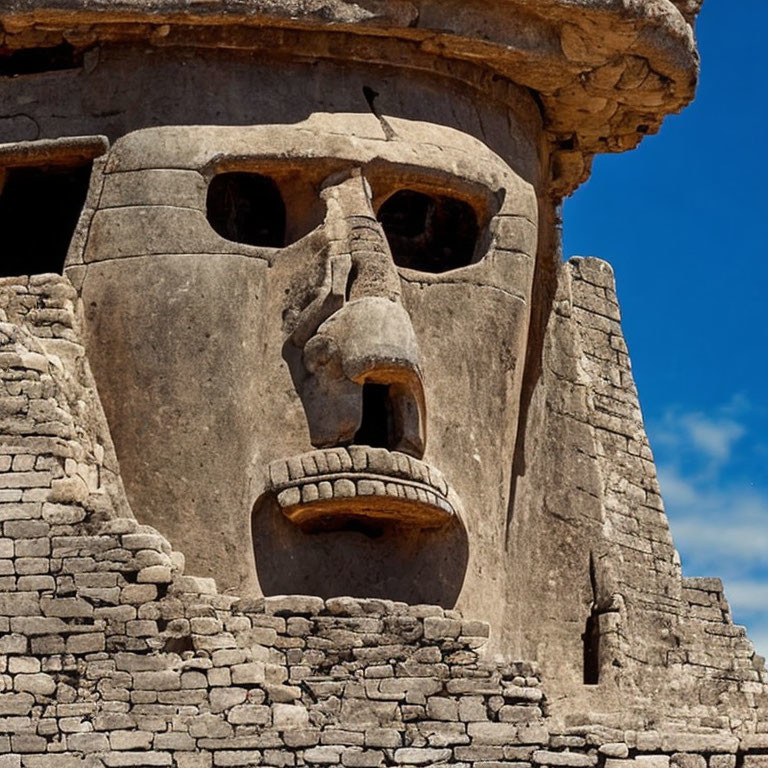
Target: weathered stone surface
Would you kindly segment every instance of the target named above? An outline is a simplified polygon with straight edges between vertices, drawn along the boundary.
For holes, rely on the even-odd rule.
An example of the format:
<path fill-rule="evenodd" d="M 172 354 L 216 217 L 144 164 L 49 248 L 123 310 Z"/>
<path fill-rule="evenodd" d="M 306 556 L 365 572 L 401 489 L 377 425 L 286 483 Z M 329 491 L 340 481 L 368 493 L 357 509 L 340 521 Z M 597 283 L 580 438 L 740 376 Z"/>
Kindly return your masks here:
<path fill-rule="evenodd" d="M 628 360 L 611 268 L 595 258 L 559 262 L 556 202 L 585 177 L 594 152 L 628 149 L 691 97 L 697 67 L 691 26 L 698 2 L 511 1 L 501 10 L 471 1 L 463 4 L 236 2 L 0 0 L 3 37 L 0 145 L 0 213 L 24 173 L 91 177 L 61 273 L 0 278 L 0 768 L 148 766 L 457 765 L 467 768 L 554 766 L 621 768 L 760 768 L 765 762 L 768 684 L 763 661 L 733 621 L 719 579 L 683 579 L 670 534 Z M 34 265 L 24 248 L 9 246 L 14 217 L 4 223 L 4 261 Z"/>

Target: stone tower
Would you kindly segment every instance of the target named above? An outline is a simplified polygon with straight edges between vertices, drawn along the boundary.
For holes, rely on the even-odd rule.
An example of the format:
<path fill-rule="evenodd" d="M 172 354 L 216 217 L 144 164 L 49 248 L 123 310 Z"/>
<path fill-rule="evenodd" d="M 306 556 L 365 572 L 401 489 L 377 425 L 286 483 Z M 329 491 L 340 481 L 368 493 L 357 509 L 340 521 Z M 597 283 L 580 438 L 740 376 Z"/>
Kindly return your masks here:
<path fill-rule="evenodd" d="M 768 761 L 768 677 L 743 628 L 734 626 L 718 579 L 685 579 L 673 546 L 629 365 L 611 268 L 598 259 L 561 260 L 558 204 L 587 177 L 595 153 L 629 150 L 693 98 L 698 68 L 693 29 L 698 0 L 506 0 L 505 4 L 419 0 L 0 0 L 0 230 L 3 234 L 0 300 L 0 768 L 123 766 L 473 765 L 477 768 L 552 766 L 615 768 L 766 768 Z"/>

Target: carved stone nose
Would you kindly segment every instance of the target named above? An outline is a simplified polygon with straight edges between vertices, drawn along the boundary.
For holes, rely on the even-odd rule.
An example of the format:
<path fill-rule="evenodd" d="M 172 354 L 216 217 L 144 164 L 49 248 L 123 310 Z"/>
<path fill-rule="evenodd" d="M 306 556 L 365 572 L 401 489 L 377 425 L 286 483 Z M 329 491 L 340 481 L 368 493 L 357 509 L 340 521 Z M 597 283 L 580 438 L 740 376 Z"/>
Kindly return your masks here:
<path fill-rule="evenodd" d="M 340 179 L 327 182 L 322 194 L 327 203 L 326 232 L 330 243 L 324 286 L 317 298 L 305 311 L 293 336 L 295 342 L 304 344 L 303 363 L 313 378 L 309 385 L 320 413 L 309 413 L 313 444 L 320 446 L 354 443 L 375 445 L 421 457 L 425 446 L 425 406 L 420 353 L 409 315 L 400 302 L 400 281 L 384 234 L 373 212 L 370 188 L 359 170 Z"/>

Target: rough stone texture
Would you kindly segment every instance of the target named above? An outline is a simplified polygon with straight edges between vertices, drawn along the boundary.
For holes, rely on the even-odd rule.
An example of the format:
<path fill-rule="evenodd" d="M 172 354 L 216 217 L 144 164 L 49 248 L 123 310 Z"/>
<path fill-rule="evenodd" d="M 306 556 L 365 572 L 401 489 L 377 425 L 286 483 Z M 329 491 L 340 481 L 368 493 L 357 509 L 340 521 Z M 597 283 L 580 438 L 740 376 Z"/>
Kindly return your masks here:
<path fill-rule="evenodd" d="M 444 763 L 481 768 L 764 768 L 768 746 L 768 675 L 742 627 L 734 626 L 720 580 L 684 578 L 671 538 L 631 373 L 611 267 L 591 257 L 561 263 L 556 202 L 584 178 L 594 152 L 626 150 L 692 97 L 697 67 L 692 26 L 698 1 L 510 0 L 502 9 L 428 2 L 229 2 L 2 1 L 0 206 L 26 172 L 55 175 L 90 164 L 90 186 L 60 274 L 0 278 L 0 768 L 159 766 L 418 766 Z M 26 226 L 47 226 L 48 220 L 17 209 Z"/>
<path fill-rule="evenodd" d="M 658 575 L 677 587 L 677 602 L 663 607 L 675 619 L 676 654 L 648 656 L 633 684 L 676 682 L 668 698 L 656 691 L 652 709 L 638 701 L 592 720 L 587 710 L 551 703 L 546 693 L 562 686 L 558 676 L 542 681 L 536 663 L 486 660 L 480 655 L 489 635 L 487 623 L 465 620 L 455 611 L 378 599 L 328 598 L 298 595 L 243 599 L 218 594 L 208 580 L 183 575 L 183 561 L 159 532 L 93 504 L 93 494 L 49 502 L 75 453 L 85 480 L 99 460 L 71 436 L 98 431 L 99 411 L 73 414 L 66 408 L 73 395 L 93 399 L 72 374 L 83 356 L 53 357 L 44 347 L 55 331 L 24 307 L 28 296 L 49 307 L 56 296 L 66 309 L 58 336 L 72 336 L 80 325 L 67 278 L 48 276 L 28 280 L 6 279 L 0 283 L 0 302 L 15 323 L 5 323 L 6 345 L 20 359 L 4 369 L 4 387 L 28 393 L 39 383 L 59 408 L 48 423 L 57 424 L 58 453 L 39 435 L 40 425 L 3 442 L 10 457 L 33 456 L 26 472 L 6 471 L 1 509 L 4 578 L 0 601 L 2 684 L 0 695 L 0 759 L 9 765 L 44 766 L 66 758 L 92 765 L 238 765 L 267 764 L 420 765 L 444 762 L 478 765 L 592 766 L 604 760 L 606 768 L 648 768 L 649 764 L 724 768 L 728 755 L 757 761 L 768 730 L 768 720 L 757 705 L 765 701 L 768 678 L 740 627 L 733 627 L 718 579 L 681 579 L 678 566 Z M 614 297 L 611 273 L 605 262 L 577 259 L 561 267 L 561 280 L 571 294 L 557 306 L 577 346 L 596 323 L 598 300 Z M 616 588 L 628 595 L 614 641 L 606 651 L 622 665 L 615 683 L 626 689 L 632 685 L 631 666 L 648 626 L 660 626 L 659 616 L 644 617 L 638 580 L 630 580 L 632 564 L 625 552 L 617 561 Z M 615 456 L 602 455 L 601 473 L 608 483 Z M 560 719 L 568 712 L 581 711 L 579 726 Z M 602 378 L 586 377 L 593 399 Z M 31 575 L 27 566 L 32 552 L 40 556 Z M 610 698 L 613 680 L 598 691 Z M 629 377 L 624 388 L 631 400 L 634 391 Z M 645 507 L 624 503 L 638 515 Z"/>
<path fill-rule="evenodd" d="M 161 50 L 194 43 L 204 49 L 223 45 L 230 49 L 269 51 L 278 48 L 328 62 L 340 61 L 396 66 L 408 62 L 421 69 L 438 69 L 486 96 L 504 101 L 513 82 L 539 93 L 552 153 L 551 190 L 560 196 L 585 179 L 594 153 L 632 149 L 646 134 L 655 132 L 664 116 L 683 107 L 693 96 L 699 67 L 692 28 L 700 0 L 588 0 L 575 3 L 570 0 L 513 0 L 496 9 L 480 3 L 445 3 L 366 0 L 360 3 L 336 0 L 311 3 L 300 0 L 209 0 L 192 4 L 182 0 L 43 0 L 4 0 L 0 4 L 6 47 L 55 46 L 65 39 L 82 51 L 113 41 L 142 40 Z M 19 131 L 29 130 L 26 120 L 9 121 Z"/>

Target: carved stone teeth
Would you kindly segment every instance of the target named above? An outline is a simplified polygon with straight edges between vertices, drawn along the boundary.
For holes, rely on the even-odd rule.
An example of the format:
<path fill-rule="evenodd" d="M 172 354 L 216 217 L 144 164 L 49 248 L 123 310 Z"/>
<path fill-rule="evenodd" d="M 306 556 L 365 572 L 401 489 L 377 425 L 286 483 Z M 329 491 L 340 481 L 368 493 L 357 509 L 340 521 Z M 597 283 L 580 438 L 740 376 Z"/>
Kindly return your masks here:
<path fill-rule="evenodd" d="M 367 468 L 368 465 L 367 450 L 364 446 L 349 446 L 348 451 L 352 461 L 353 467 L 356 471 L 361 471 Z"/>
<path fill-rule="evenodd" d="M 368 453 L 368 468 L 373 472 L 380 474 L 387 475 L 391 473 L 393 466 L 393 461 L 392 454 L 385 449 L 379 448 L 371 448 Z"/>
<path fill-rule="evenodd" d="M 328 451 L 326 454 L 326 459 L 328 466 L 329 472 L 337 472 L 341 471 L 342 467 L 341 459 L 338 452 L 334 451 Z"/>
<path fill-rule="evenodd" d="M 342 448 L 334 450 L 339 459 L 341 466 L 341 471 L 348 471 L 353 468 L 353 464 L 350 455 L 346 449 Z"/>
<path fill-rule="evenodd" d="M 333 485 L 334 497 L 341 498 L 350 498 L 356 496 L 356 490 L 355 485 L 351 480 L 345 479 L 337 479 Z"/>
<path fill-rule="evenodd" d="M 317 451 L 314 456 L 314 458 L 318 474 L 326 474 L 329 470 L 326 451 Z"/>
<path fill-rule="evenodd" d="M 283 460 L 272 461 L 269 467 L 270 480 L 274 487 L 278 487 L 287 484 L 290 479 L 287 462 Z"/>
<path fill-rule="evenodd" d="M 293 486 L 280 492 L 277 497 L 278 503 L 283 508 L 294 506 L 301 502 L 301 493 L 298 487 Z"/>
<path fill-rule="evenodd" d="M 372 481 L 364 479 L 357 481 L 356 487 L 357 489 L 357 494 L 361 496 L 370 496 L 377 495 L 376 490 Z"/>
<path fill-rule="evenodd" d="M 333 488 L 330 482 L 326 481 L 321 481 L 318 485 L 318 493 L 320 499 L 328 499 L 333 498 Z"/>
<path fill-rule="evenodd" d="M 430 484 L 440 492 L 444 496 L 447 494 L 448 490 L 447 484 L 440 471 L 430 466 L 428 468 Z"/>
<path fill-rule="evenodd" d="M 301 497 L 302 503 L 310 503 L 318 500 L 319 496 L 318 486 L 310 483 L 303 486 L 301 490 Z"/>
<path fill-rule="evenodd" d="M 392 454 L 396 460 L 397 468 L 397 474 L 403 477 L 409 477 L 411 473 L 410 470 L 410 463 L 407 456 L 403 454 L 399 453 Z"/>
<path fill-rule="evenodd" d="M 301 480 L 305 475 L 301 459 L 300 457 L 292 457 L 287 460 L 288 469 L 291 480 Z"/>
<path fill-rule="evenodd" d="M 311 477 L 318 474 L 318 468 L 313 454 L 306 454 L 301 457 L 302 465 L 304 470 L 305 476 Z"/>

